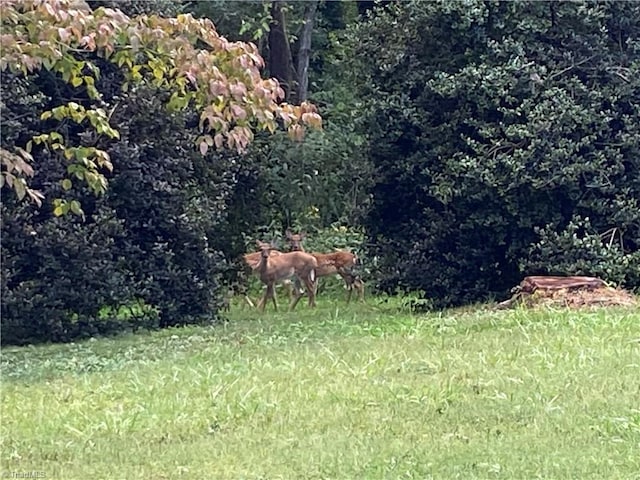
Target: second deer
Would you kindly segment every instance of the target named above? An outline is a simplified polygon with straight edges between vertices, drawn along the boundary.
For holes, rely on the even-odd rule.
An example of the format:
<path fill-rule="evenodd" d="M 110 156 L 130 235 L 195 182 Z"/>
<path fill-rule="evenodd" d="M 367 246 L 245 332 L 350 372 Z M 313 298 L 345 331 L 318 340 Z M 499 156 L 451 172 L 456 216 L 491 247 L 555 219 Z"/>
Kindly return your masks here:
<path fill-rule="evenodd" d="M 349 303 L 354 289 L 358 291 L 358 299 L 364 300 L 364 285 L 360 278 L 352 272 L 357 262 L 357 256 L 350 252 L 340 251 L 329 253 L 322 253 L 312 252 L 311 254 L 316 260 L 318 264 L 317 271 L 317 276 L 319 277 L 337 274 L 343 278 L 347 289 L 347 303 Z M 305 252 L 301 242 L 305 237 L 304 233 L 294 234 L 288 229 L 285 234 L 292 252 Z"/>

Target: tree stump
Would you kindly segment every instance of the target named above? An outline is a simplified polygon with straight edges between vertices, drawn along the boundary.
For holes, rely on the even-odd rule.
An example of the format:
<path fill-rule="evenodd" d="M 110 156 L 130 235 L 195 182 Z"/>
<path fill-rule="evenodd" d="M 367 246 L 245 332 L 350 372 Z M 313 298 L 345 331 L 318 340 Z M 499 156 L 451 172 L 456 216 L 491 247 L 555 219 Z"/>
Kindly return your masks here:
<path fill-rule="evenodd" d="M 636 298 L 624 290 L 610 287 L 602 280 L 598 278 L 585 276 L 526 276 L 521 283 L 512 289 L 513 296 L 509 299 L 498 304 L 498 308 L 502 309 L 511 307 L 515 303 L 519 302 L 530 306 L 534 304 L 542 304 L 569 307 L 623 305 L 629 306 L 638 304 Z"/>

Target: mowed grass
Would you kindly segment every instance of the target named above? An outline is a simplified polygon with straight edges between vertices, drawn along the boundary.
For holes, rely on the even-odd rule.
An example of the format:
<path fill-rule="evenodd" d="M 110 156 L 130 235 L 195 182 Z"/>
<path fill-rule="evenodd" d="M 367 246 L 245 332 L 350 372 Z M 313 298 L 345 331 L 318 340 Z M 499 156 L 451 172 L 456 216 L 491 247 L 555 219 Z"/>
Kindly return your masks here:
<path fill-rule="evenodd" d="M 234 306 L 227 325 L 179 329 L 71 344 L 2 349 L 2 471 L 7 472 L 45 472 L 46 478 L 165 479 L 471 479 L 478 478 L 531 479 L 640 479 L 640 313 L 629 309 L 510 311 L 494 311 L 485 307 L 426 314 L 412 314 L 399 299 L 368 299 L 366 304 L 351 304 L 322 297 L 315 312 L 301 304 L 295 313 L 260 313 Z"/>

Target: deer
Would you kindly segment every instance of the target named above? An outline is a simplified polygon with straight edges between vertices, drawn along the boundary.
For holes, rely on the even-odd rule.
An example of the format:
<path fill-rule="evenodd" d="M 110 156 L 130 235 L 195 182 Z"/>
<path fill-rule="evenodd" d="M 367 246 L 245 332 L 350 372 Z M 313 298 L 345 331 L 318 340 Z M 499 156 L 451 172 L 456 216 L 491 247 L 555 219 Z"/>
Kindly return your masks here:
<path fill-rule="evenodd" d="M 275 250 L 271 244 L 257 240 L 256 244 L 260 251 L 260 260 L 256 270 L 260 279 L 267 287 L 264 295 L 257 307 L 263 312 L 269 299 L 273 301 L 274 308 L 277 312 L 277 303 L 275 295 L 275 283 L 294 277 L 305 285 L 308 298 L 309 307 L 315 307 L 316 283 L 316 271 L 318 267 L 318 261 L 311 255 L 300 251 L 284 253 L 277 255 L 272 254 Z M 303 294 L 299 289 L 295 289 L 294 296 L 288 309 L 293 311 Z"/>
<path fill-rule="evenodd" d="M 323 253 L 311 252 L 311 255 L 317 260 L 318 266 L 316 272 L 318 277 L 327 276 L 337 274 L 343 278 L 347 289 L 347 304 L 351 301 L 353 290 L 356 289 L 360 300 L 364 300 L 364 284 L 358 276 L 352 273 L 352 269 L 357 263 L 358 259 L 356 255 L 350 252 L 342 251 L 337 251 L 330 253 Z M 295 235 L 288 229 L 285 234 L 292 252 L 304 252 L 302 242 L 305 237 L 304 231 Z M 298 290 L 298 284 L 295 289 Z"/>
<path fill-rule="evenodd" d="M 257 270 L 259 266 L 261 258 L 261 251 L 256 251 L 258 252 L 247 253 L 243 255 L 243 259 L 245 264 L 251 269 L 251 273 L 258 274 Z M 289 298 L 291 298 L 293 294 L 293 282 L 289 279 L 282 279 L 281 284 L 285 289 Z M 270 252 L 270 256 L 274 256 L 281 255 L 283 252 L 273 249 Z M 245 294 L 245 300 L 250 307 L 255 307 L 255 306 L 249 297 Z"/>

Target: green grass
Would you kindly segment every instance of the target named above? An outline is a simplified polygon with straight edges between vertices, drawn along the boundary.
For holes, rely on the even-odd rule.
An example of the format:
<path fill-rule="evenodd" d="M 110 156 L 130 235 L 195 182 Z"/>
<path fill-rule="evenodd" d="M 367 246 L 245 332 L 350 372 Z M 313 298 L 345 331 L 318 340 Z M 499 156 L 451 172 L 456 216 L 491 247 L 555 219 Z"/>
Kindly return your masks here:
<path fill-rule="evenodd" d="M 571 311 L 494 311 L 482 307 L 421 315 L 409 312 L 397 299 L 369 299 L 365 306 L 321 297 L 316 312 L 301 304 L 295 313 L 259 313 L 234 306 L 228 325 L 179 329 L 71 344 L 2 349 L 2 419 L 0 452 L 3 472 L 45 472 L 47 478 L 184 479 L 490 479 L 640 479 L 640 313 L 622 309 Z"/>

